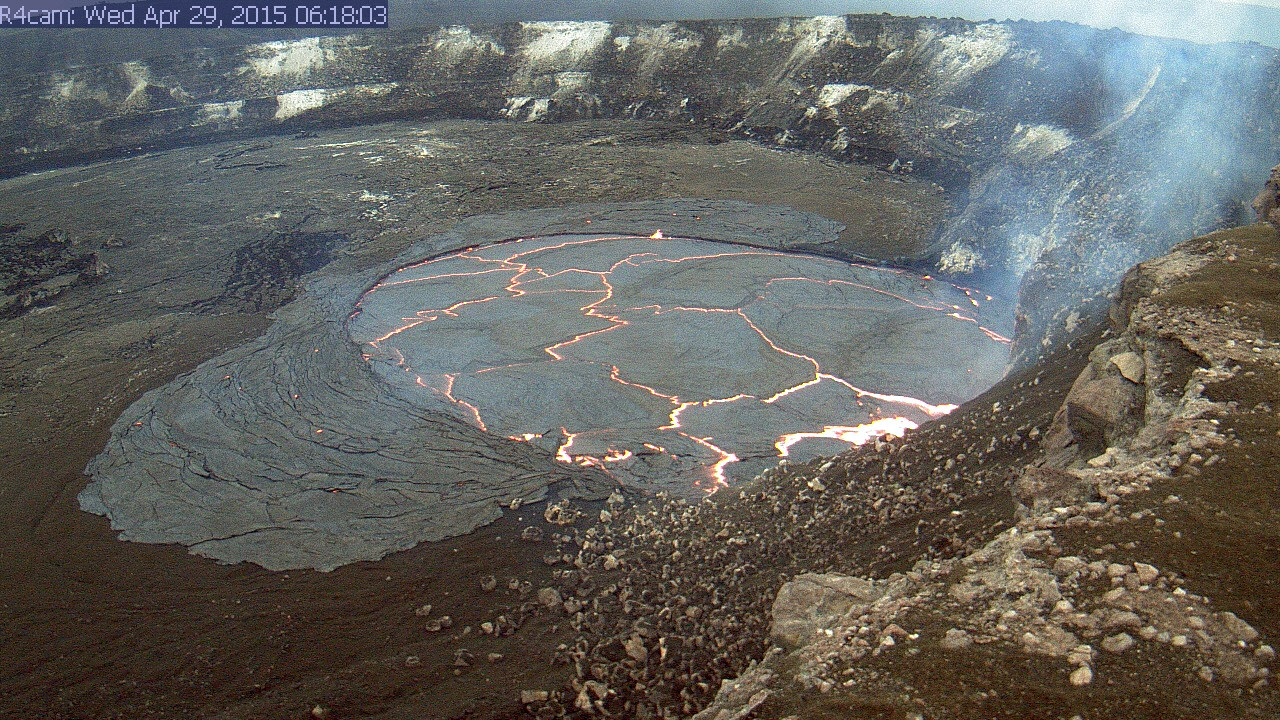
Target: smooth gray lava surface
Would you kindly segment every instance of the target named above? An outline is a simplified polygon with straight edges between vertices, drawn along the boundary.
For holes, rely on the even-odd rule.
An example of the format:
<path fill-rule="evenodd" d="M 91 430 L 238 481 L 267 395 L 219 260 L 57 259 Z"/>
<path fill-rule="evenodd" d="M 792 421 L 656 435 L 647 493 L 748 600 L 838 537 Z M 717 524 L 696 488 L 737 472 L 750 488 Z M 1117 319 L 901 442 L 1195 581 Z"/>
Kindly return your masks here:
<path fill-rule="evenodd" d="M 281 309 L 268 333 L 141 397 L 115 424 L 106 449 L 85 469 L 93 480 L 80 496 L 83 509 L 108 516 L 123 540 L 185 544 L 193 552 L 227 562 L 248 560 L 272 569 L 335 567 L 467 532 L 498 517 L 513 500 L 604 496 L 621 482 L 639 489 L 697 493 L 721 470 L 746 475 L 777 457 L 783 437 L 888 418 L 928 419 L 932 405 L 961 402 L 989 386 L 1003 371 L 1007 349 L 979 326 L 1001 331 L 1007 312 L 981 295 L 911 274 L 774 251 L 822 247 L 837 238 L 841 225 L 809 213 L 728 201 L 676 200 L 588 206 L 474 217 L 416 244 L 387 266 L 352 275 L 315 274 L 298 300 Z M 844 442 L 809 439 L 790 446 L 793 453 L 835 452 Z M 705 240 L 651 240 L 657 231 Z M 424 279 L 452 265 L 457 277 Z M 515 267 L 527 250 L 530 271 Z"/>
<path fill-rule="evenodd" d="M 567 463 L 604 468 L 626 485 L 662 486 L 678 494 L 752 476 L 781 456 L 810 457 L 938 417 L 997 380 L 1008 350 L 982 311 L 986 296 L 911 273 L 786 252 L 685 238 L 569 234 L 522 239 L 417 262 L 388 275 L 364 296 L 348 329 L 395 394 L 428 410 L 446 413 L 489 433 L 534 443 Z"/>

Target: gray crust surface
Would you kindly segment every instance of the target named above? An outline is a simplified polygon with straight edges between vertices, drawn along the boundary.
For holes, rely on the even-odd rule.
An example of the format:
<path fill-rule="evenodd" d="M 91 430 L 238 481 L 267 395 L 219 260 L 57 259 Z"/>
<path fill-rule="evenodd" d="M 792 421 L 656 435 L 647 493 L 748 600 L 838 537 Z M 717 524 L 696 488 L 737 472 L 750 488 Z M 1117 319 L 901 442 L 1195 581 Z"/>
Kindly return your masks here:
<path fill-rule="evenodd" d="M 566 466 L 536 447 L 483 433 L 460 419 L 434 413 L 394 394 L 360 358 L 360 349 L 347 338 L 346 322 L 361 294 L 396 267 L 428 257 L 523 236 L 569 232 L 650 233 L 659 228 L 669 234 L 787 249 L 815 250 L 837 240 L 841 224 L 789 208 L 727 201 L 674 200 L 670 201 L 592 205 L 478 216 L 414 244 L 392 263 L 353 275 L 331 276 L 322 271 L 311 277 L 301 298 L 278 311 L 274 324 L 262 337 L 204 363 L 194 371 L 144 395 L 114 423 L 106 449 L 85 468 L 92 481 L 79 497 L 83 510 L 107 516 L 123 540 L 152 543 L 181 543 L 197 554 L 225 562 L 250 561 L 270 569 L 314 568 L 327 571 L 351 562 L 376 559 L 423 542 L 464 534 L 495 519 L 516 499 L 527 502 L 553 497 L 604 497 L 617 482 L 600 471 Z"/>

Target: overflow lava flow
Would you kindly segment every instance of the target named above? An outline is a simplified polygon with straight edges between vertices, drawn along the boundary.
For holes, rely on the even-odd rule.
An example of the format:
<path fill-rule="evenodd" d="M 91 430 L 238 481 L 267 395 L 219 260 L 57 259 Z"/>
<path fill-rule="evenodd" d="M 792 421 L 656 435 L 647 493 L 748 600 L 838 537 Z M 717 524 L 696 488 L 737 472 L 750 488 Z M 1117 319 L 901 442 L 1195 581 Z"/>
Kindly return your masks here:
<path fill-rule="evenodd" d="M 810 256 L 686 238 L 666 238 L 658 231 L 651 236 L 569 235 L 526 238 L 450 254 L 399 268 L 363 295 L 347 331 L 385 381 L 418 392 L 407 394 L 429 409 L 453 413 L 487 432 L 540 445 L 563 462 L 599 467 L 619 478 L 683 489 L 711 490 L 760 470 L 778 457 L 829 453 L 939 417 L 994 383 L 1003 369 L 1009 341 L 994 329 L 1006 314 L 985 294 L 908 272 Z"/>

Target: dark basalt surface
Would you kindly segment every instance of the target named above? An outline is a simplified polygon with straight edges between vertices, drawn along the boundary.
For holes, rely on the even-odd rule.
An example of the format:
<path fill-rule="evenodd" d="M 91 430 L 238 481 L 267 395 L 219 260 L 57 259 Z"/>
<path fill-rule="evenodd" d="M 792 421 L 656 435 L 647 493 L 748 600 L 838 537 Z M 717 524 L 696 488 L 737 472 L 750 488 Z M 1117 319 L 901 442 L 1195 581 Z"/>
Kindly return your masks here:
<path fill-rule="evenodd" d="M 96 279 L 106 273 L 107 269 L 98 254 L 70 238 L 61 229 L 53 228 L 33 237 L 25 234 L 21 224 L 0 224 L 0 245 L 6 250 L 0 258 L 0 318 L 10 318 L 22 315 L 34 308 L 50 304 L 67 289 Z"/>

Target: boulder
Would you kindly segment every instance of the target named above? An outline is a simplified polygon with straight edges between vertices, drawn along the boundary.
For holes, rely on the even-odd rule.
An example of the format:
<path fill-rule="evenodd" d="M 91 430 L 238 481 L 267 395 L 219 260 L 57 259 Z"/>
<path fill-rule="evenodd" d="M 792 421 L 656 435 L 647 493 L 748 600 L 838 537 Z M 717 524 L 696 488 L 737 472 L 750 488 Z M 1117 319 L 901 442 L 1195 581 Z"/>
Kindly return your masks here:
<path fill-rule="evenodd" d="M 1094 496 L 1095 490 L 1091 483 L 1069 472 L 1050 468 L 1026 466 L 1022 469 L 1012 487 L 1013 498 L 1022 506 L 1037 512 L 1052 508 L 1083 504 Z"/>
<path fill-rule="evenodd" d="M 803 644 L 819 630 L 830 627 L 847 615 L 856 607 L 870 605 L 885 594 L 868 580 L 837 574 L 804 574 L 782 586 L 774 602 L 771 637 L 781 645 L 793 647 Z"/>
<path fill-rule="evenodd" d="M 1122 444 L 1117 441 L 1132 432 L 1143 411 L 1144 397 L 1141 387 L 1122 375 L 1122 368 L 1116 363 L 1095 360 L 1081 372 L 1054 418 L 1046 435 L 1045 447 L 1048 464 L 1055 467 L 1068 467 L 1082 459 L 1092 458 L 1103 453 L 1107 447 Z M 1136 368 L 1127 360 L 1121 360 L 1132 373 Z"/>

